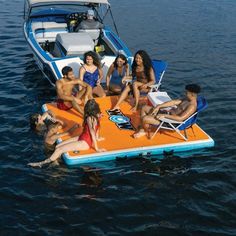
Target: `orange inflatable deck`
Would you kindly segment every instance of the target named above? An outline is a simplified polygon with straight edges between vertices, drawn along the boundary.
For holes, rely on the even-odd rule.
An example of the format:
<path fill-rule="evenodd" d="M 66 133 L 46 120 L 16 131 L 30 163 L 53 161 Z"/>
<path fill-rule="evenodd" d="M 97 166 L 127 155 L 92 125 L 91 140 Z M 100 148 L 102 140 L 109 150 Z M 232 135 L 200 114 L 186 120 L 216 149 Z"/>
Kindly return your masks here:
<path fill-rule="evenodd" d="M 118 156 L 119 158 L 126 157 L 132 157 L 142 155 L 156 155 L 161 154 L 165 151 L 173 150 L 176 152 L 185 151 L 215 146 L 212 138 L 208 135 L 196 124 L 193 127 L 186 130 L 188 138 L 188 141 L 183 140 L 177 133 L 165 130 L 158 132 L 154 138 L 150 140 L 146 137 L 142 137 L 138 139 L 134 139 L 132 135 L 140 123 L 140 119 L 139 112 L 133 114 L 130 110 L 132 106 L 127 102 L 125 102 L 120 106 L 122 114 L 109 113 L 109 109 L 117 102 L 117 96 L 112 96 L 110 97 L 96 99 L 100 106 L 103 116 L 101 120 L 101 136 L 105 138 L 105 140 L 98 143 L 99 148 L 104 148 L 108 151 L 102 153 L 98 153 L 93 149 L 86 151 L 81 151 L 77 153 L 70 152 L 63 155 L 64 160 L 67 165 L 75 165 L 96 162 L 115 160 Z M 57 118 L 63 120 L 67 125 L 65 129 L 72 127 L 76 123 L 82 124 L 82 117 L 75 110 L 63 111 L 58 109 L 55 104 L 47 104 L 43 105 L 43 112 L 50 110 L 54 112 Z M 78 128 L 73 134 L 73 136 L 79 136 L 83 128 Z M 70 136 L 66 136 L 61 139 L 66 140 Z"/>

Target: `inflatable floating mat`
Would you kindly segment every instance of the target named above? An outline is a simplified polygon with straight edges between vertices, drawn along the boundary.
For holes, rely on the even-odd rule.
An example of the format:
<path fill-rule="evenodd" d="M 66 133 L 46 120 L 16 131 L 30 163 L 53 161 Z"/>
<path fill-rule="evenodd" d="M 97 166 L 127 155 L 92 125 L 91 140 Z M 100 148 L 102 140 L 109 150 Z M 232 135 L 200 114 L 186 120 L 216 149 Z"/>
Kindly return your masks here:
<path fill-rule="evenodd" d="M 98 142 L 98 146 L 107 150 L 106 152 L 100 153 L 96 152 L 93 148 L 87 151 L 72 152 L 66 153 L 63 156 L 65 163 L 70 166 L 75 165 L 98 162 L 115 160 L 117 158 L 126 158 L 147 155 L 156 155 L 161 154 L 165 151 L 173 150 L 176 152 L 180 152 L 204 148 L 215 146 L 212 138 L 203 131 L 198 125 L 194 125 L 193 127 L 186 130 L 188 138 L 188 141 L 184 141 L 177 133 L 167 130 L 163 130 L 157 134 L 154 138 L 150 140 L 146 137 L 142 137 L 138 139 L 134 139 L 132 135 L 140 123 L 140 119 L 139 112 L 133 114 L 130 110 L 132 106 L 127 102 L 122 103 L 120 112 L 112 112 L 108 110 L 117 102 L 117 96 L 110 96 L 112 97 L 98 98 L 96 100 L 100 106 L 103 116 L 101 120 L 101 136 L 105 138 L 105 141 Z M 45 104 L 42 108 L 44 112 L 50 110 L 54 112 L 57 118 L 63 120 L 66 124 L 65 131 L 76 123 L 82 124 L 82 116 L 73 109 L 67 111 L 59 110 L 54 103 L 50 104 Z M 78 128 L 72 135 L 73 137 L 80 135 L 82 128 Z M 71 138 L 68 136 L 63 136 L 62 141 Z"/>

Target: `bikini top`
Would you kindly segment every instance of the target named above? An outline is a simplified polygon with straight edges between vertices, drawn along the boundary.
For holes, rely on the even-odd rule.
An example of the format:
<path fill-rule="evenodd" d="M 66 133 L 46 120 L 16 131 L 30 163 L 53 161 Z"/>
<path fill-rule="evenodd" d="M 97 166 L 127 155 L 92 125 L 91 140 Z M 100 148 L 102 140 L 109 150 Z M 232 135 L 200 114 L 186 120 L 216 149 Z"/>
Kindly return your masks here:
<path fill-rule="evenodd" d="M 138 82 L 147 83 L 149 81 L 144 72 L 145 71 L 141 71 L 139 72 L 135 72 L 134 78 L 135 76 Z"/>
<path fill-rule="evenodd" d="M 122 72 L 123 73 L 119 74 L 118 68 L 114 68 L 114 70 L 112 74 L 112 78 L 115 79 L 120 79 L 124 77 L 126 73 L 126 69 L 124 65 L 122 68 Z"/>

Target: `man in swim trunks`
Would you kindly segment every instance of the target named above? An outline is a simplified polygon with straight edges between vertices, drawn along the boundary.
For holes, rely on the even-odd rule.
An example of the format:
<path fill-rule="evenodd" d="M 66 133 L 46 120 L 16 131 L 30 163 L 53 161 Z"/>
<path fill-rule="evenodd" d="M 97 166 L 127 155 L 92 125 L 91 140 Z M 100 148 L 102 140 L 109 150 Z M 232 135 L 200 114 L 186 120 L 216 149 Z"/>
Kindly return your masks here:
<path fill-rule="evenodd" d="M 62 110 L 69 110 L 73 108 L 77 111 L 83 115 L 83 108 L 79 107 L 82 103 L 83 102 L 81 100 L 83 96 L 86 104 L 89 95 L 92 93 L 90 86 L 89 86 L 84 82 L 75 78 L 72 67 L 66 66 L 62 69 L 63 78 L 62 79 L 57 81 L 56 84 L 56 89 L 58 98 L 57 103 L 57 107 Z M 80 85 L 81 87 L 80 91 L 77 93 L 73 93 L 73 89 L 75 85 Z"/>
<path fill-rule="evenodd" d="M 188 118 L 196 111 L 197 107 L 197 97 L 199 92 L 200 94 L 201 87 L 196 84 L 190 84 L 185 86 L 186 93 L 185 97 L 181 99 L 172 100 L 159 105 L 158 105 L 154 108 L 151 106 L 146 105 L 142 107 L 141 112 L 141 126 L 138 132 L 133 135 L 134 138 L 138 138 L 144 136 L 148 133 L 149 127 L 151 125 L 158 125 L 160 124 L 160 120 L 161 118 L 165 118 L 175 120 L 180 122 L 185 120 Z"/>

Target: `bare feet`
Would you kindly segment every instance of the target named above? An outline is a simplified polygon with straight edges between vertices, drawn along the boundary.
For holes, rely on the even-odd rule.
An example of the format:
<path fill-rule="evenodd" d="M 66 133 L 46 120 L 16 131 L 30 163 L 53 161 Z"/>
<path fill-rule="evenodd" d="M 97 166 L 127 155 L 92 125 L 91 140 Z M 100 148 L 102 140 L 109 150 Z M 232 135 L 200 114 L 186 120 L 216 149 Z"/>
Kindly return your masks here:
<path fill-rule="evenodd" d="M 120 107 L 118 106 L 113 107 L 115 108 L 110 109 L 110 111 L 120 110 Z"/>
<path fill-rule="evenodd" d="M 137 139 L 138 138 L 145 136 L 146 136 L 146 132 L 143 130 L 142 130 L 138 131 L 138 132 L 133 134 L 133 138 Z"/>
<path fill-rule="evenodd" d="M 41 163 L 36 163 L 38 162 L 34 163 L 29 163 L 26 165 L 33 167 L 37 167 L 41 168 L 42 167 Z"/>
<path fill-rule="evenodd" d="M 132 113 L 133 112 L 137 112 L 137 106 L 133 106 L 135 107 L 131 108 Z"/>

